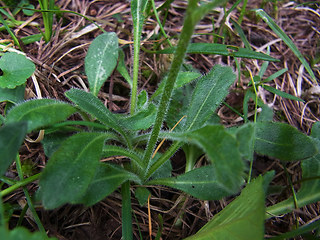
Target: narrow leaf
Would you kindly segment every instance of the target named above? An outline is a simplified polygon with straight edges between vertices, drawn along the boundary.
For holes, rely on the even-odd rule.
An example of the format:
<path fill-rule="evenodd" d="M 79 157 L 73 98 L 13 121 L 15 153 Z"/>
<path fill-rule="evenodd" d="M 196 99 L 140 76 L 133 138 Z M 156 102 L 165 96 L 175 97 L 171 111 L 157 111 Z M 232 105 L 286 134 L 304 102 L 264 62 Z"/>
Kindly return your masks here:
<path fill-rule="evenodd" d="M 225 56 L 229 56 L 245 58 L 261 60 L 270 61 L 280 61 L 276 59 L 271 57 L 266 54 L 254 51 L 249 49 L 230 46 L 224 45 L 225 44 L 209 43 L 191 43 L 188 48 L 187 51 L 188 54 L 212 54 Z M 161 54 L 170 54 L 174 53 L 175 49 L 175 47 L 171 47 L 169 48 L 157 51 L 156 53 Z"/>
<path fill-rule="evenodd" d="M 292 100 L 304 102 L 305 101 L 300 98 L 287 93 L 279 90 L 275 88 L 271 87 L 267 85 L 261 85 L 261 87 L 262 87 L 268 91 L 273 93 L 284 98 L 290 99 Z"/>
<path fill-rule="evenodd" d="M 256 9 L 255 11 L 257 15 L 261 17 L 268 25 L 286 44 L 293 52 L 304 66 L 310 75 L 313 81 L 316 82 L 316 78 L 310 66 L 304 57 L 293 42 L 292 41 L 285 33 L 273 20 L 263 9 Z"/>
<path fill-rule="evenodd" d="M 110 75 L 116 66 L 118 58 L 118 39 L 116 33 L 112 32 L 108 32 L 101 35 L 94 39 L 90 46 L 87 54 L 85 60 L 85 71 L 88 78 L 89 86 L 90 86 L 90 90 L 96 97 L 100 89 L 104 83 Z"/>
<path fill-rule="evenodd" d="M 103 145 L 108 136 L 102 133 L 84 132 L 72 136 L 63 142 L 58 150 L 51 157 L 41 177 L 39 185 L 40 185 L 40 195 L 44 206 L 48 209 L 56 208 L 66 203 L 80 203 L 90 184 L 96 172 L 97 167 L 98 167 Z"/>
<path fill-rule="evenodd" d="M 264 201 L 263 178 L 260 176 L 254 181 L 246 186 L 239 197 L 238 197 L 219 213 L 209 222 L 194 235 L 185 240 L 205 240 L 210 239 L 214 240 L 227 239 L 236 239 L 240 240 L 255 239 L 264 239 L 264 211 L 265 213 Z"/>
<path fill-rule="evenodd" d="M 257 122 L 256 125 L 256 132 L 255 151 L 260 154 L 265 155 L 279 159 L 283 161 L 295 161 L 304 160 L 314 156 L 318 153 L 318 151 L 314 143 L 310 138 L 299 131 L 295 128 L 287 124 L 278 122 Z"/>
<path fill-rule="evenodd" d="M 235 80 L 236 76 L 230 67 L 224 67 L 220 65 L 215 65 L 209 73 L 198 80 L 196 87 L 193 93 L 192 98 L 187 114 L 187 119 L 184 128 L 188 130 L 192 129 L 196 129 L 202 127 L 203 125 L 214 112 L 219 105 L 220 105 L 222 100 L 227 96 L 229 88 Z"/>
<path fill-rule="evenodd" d="M 22 121 L 28 121 L 28 132 L 51 125 L 52 124 L 66 120 L 69 116 L 76 112 L 76 109 L 71 105 L 64 102 L 59 101 L 51 99 L 33 99 L 35 100 L 30 100 L 17 105 L 10 109 L 7 115 L 6 122 L 7 123 Z"/>
<path fill-rule="evenodd" d="M 132 80 L 130 75 L 129 74 L 125 65 L 124 56 L 125 58 L 123 50 L 120 47 L 119 49 L 119 59 L 117 67 L 117 71 L 121 74 L 130 86 L 132 89 Z"/>
<path fill-rule="evenodd" d="M 96 169 L 95 174 L 88 187 L 86 192 L 82 196 L 82 198 L 77 202 L 83 204 L 87 206 L 90 206 L 100 201 L 107 196 L 113 192 L 123 183 L 128 180 L 132 180 L 136 182 L 140 182 L 140 179 L 135 175 L 121 168 L 108 164 L 100 163 Z"/>
<path fill-rule="evenodd" d="M 1 152 L 0 161 L 0 176 L 1 176 L 6 172 L 8 168 L 15 158 L 18 151 L 22 143 L 27 131 L 27 123 L 25 122 L 18 122 L 16 123 L 9 123 L 5 125 L 0 128 L 0 154 Z"/>

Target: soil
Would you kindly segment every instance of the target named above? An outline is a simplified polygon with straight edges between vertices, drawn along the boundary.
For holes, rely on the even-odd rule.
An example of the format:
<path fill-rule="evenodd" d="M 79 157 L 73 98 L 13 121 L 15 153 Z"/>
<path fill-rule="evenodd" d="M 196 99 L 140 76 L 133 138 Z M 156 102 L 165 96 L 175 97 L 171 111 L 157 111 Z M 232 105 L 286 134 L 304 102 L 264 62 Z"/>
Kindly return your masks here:
<path fill-rule="evenodd" d="M 73 87 L 84 89 L 88 87 L 86 76 L 84 70 L 84 60 L 89 46 L 93 39 L 102 33 L 97 27 L 83 17 L 70 13 L 55 14 L 53 25 L 53 36 L 47 44 L 43 39 L 22 46 L 23 51 L 36 65 L 35 77 L 41 91 L 35 91 L 35 80 L 28 79 L 25 98 L 53 98 L 67 101 L 63 93 Z M 241 26 L 252 48 L 266 52 L 266 44 L 270 45 L 271 56 L 280 60 L 280 62 L 271 62 L 264 76 L 269 76 L 283 68 L 288 68 L 287 72 L 269 83 L 274 87 L 290 94 L 304 98 L 305 103 L 285 99 L 259 88 L 259 95 L 266 104 L 274 110 L 274 121 L 287 122 L 305 133 L 309 135 L 312 124 L 319 120 L 319 92 L 313 93 L 309 91 L 315 84 L 292 51 L 275 34 L 267 25 L 252 12 L 248 11 L 245 15 Z M 99 203 L 88 208 L 78 205 L 67 205 L 52 211 L 45 210 L 39 202 L 36 208 L 42 222 L 49 235 L 62 240 L 101 239 L 121 239 L 121 195 L 116 191 Z M 182 239 L 195 233 L 215 215 L 230 203 L 235 196 L 217 201 L 201 201 L 170 188 L 164 187 L 149 187 L 152 194 L 150 202 L 153 236 L 157 235 L 162 215 L 163 223 L 161 239 Z M 252 9 L 262 7 L 290 37 L 301 52 L 312 65 L 316 78 L 320 79 L 319 55 L 320 51 L 320 6 L 316 3 L 296 8 L 299 2 L 277 1 L 258 1 L 249 1 L 247 9 Z M 84 0 L 56 0 L 56 4 L 62 10 L 73 11 L 87 16 L 107 31 L 116 32 L 119 39 L 130 42 L 133 40 L 133 30 L 130 12 L 130 2 L 121 0 L 94 1 Z M 245 47 L 230 20 L 237 20 L 241 12 L 237 9 L 233 10 L 227 20 L 227 26 L 223 24 L 223 8 L 218 8 L 206 16 L 197 26 L 192 42 L 216 42 L 241 47 Z M 170 55 L 155 55 L 142 50 L 140 55 L 141 63 L 139 91 L 144 89 L 152 95 L 170 64 Z M 288 214 L 270 219 L 265 223 L 265 236 L 270 237 L 294 229 L 296 224 L 303 225 L 318 218 L 320 204 L 315 203 Z M 130 93 L 130 86 L 118 72 L 114 71 L 99 93 L 99 97 L 112 112 L 128 112 Z M 262 61 L 247 59 L 239 59 L 241 67 L 241 77 L 233 86 L 225 102 L 241 111 L 244 93 L 250 80 L 247 68 L 255 75 L 259 71 Z M 276 175 L 271 184 L 285 186 L 289 184 L 282 163 L 275 159 L 271 159 L 261 156 L 256 156 L 253 171 L 256 176 L 275 169 Z M 174 44 L 181 30 L 182 21 L 186 6 L 186 1 L 176 0 L 171 5 L 164 28 Z M 215 55 L 192 54 L 187 56 L 186 61 L 202 73 L 206 73 L 216 64 L 224 64 L 235 68 L 234 58 Z M 32 160 L 34 174 L 40 171 L 46 166 L 47 158 L 40 143 L 32 143 L 25 141 L 20 150 L 22 162 Z M 19 39 L 44 31 L 42 15 L 38 12 L 29 17 L 21 12 L 15 16 L 17 20 L 23 21 L 29 24 L 17 26 L 12 29 Z M 140 240 L 139 231 L 146 240 L 149 235 L 147 206 L 141 207 L 132 194 L 132 204 L 134 215 L 134 237 Z M 159 43 L 157 39 L 163 40 L 155 18 L 153 15 L 147 19 L 143 31 L 143 47 L 150 50 Z M 8 226 L 15 227 L 25 203 L 24 192 L 20 189 L 4 198 L 4 202 L 15 207 Z M 218 111 L 221 123 L 227 127 L 237 125 L 243 122 L 236 113 L 225 106 L 221 106 Z M 286 167 L 290 175 L 291 181 L 295 182 L 301 178 L 301 171 L 299 163 L 288 163 Z M 185 163 L 184 153 L 179 150 L 172 159 L 175 173 L 182 171 Z M 131 72 L 133 51 L 132 44 L 121 45 L 124 49 L 126 65 Z M 278 195 L 268 196 L 266 204 L 271 205 L 290 196 L 290 191 L 285 191 Z M 27 213 L 21 224 L 31 231 L 36 231 L 37 227 L 31 215 Z M 5 31 L 0 31 L 1 40 L 11 41 L 10 35 Z M 38 187 L 37 182 L 28 185 L 29 193 L 35 193 Z M 13 178 L 18 177 L 14 164 L 9 171 Z M 249 113 L 253 111 L 254 103 L 249 101 Z M 39 10 L 38 1 L 30 1 Z M 227 10 L 231 7 L 234 1 L 228 1 Z M 4 112 L 5 103 L 1 103 L 0 108 Z M 212 35 L 214 22 L 214 33 L 222 37 Z M 157 6 L 164 2 L 155 1 Z M 14 9 L 5 8 L 9 13 Z M 167 47 L 164 42 L 161 47 Z"/>

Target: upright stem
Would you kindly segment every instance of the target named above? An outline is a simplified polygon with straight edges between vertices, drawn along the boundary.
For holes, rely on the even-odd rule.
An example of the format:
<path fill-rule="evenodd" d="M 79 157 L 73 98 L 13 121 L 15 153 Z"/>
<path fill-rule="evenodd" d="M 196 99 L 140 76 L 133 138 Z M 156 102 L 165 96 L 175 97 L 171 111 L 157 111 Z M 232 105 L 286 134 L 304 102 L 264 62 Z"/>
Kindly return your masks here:
<path fill-rule="evenodd" d="M 152 130 L 144 157 L 143 161 L 146 168 L 146 174 L 150 167 L 152 153 L 157 142 L 158 138 L 163 122 L 164 118 L 169 106 L 171 96 L 176 79 L 179 71 L 183 62 L 187 48 L 195 26 L 196 22 L 193 18 L 192 12 L 197 8 L 197 0 L 189 0 L 189 2 L 183 27 L 181 34 L 168 76 L 167 80 L 166 80 L 163 93 L 160 102 L 156 118 L 155 124 Z"/>
<path fill-rule="evenodd" d="M 23 187 L 23 189 L 27 202 L 28 206 L 37 225 L 39 229 L 40 232 L 42 232 L 42 234 L 46 235 L 46 232 L 36 211 L 32 202 L 31 198 L 27 189 L 24 185 Z M 19 155 L 17 155 L 16 160 L 16 166 L 18 174 L 18 175 L 21 181 L 24 178 L 22 170 L 21 163 Z"/>
<path fill-rule="evenodd" d="M 133 238 L 132 223 L 131 204 L 130 186 L 130 182 L 128 181 L 127 181 L 126 182 L 122 184 L 121 192 L 122 196 L 122 236 L 124 240 L 132 240 Z"/>

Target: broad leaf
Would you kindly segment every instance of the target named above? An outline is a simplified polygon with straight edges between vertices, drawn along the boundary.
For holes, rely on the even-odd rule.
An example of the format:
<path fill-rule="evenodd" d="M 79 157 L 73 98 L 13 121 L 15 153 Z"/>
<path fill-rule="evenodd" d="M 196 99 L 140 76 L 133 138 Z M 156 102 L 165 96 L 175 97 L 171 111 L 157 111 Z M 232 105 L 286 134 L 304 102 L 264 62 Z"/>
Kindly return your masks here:
<path fill-rule="evenodd" d="M 184 72 L 179 72 L 175 84 L 174 89 L 176 89 L 182 87 L 187 84 L 199 77 L 201 76 L 201 74 L 197 72 L 191 72 L 188 71 Z M 167 78 L 166 76 L 161 82 L 158 87 L 155 93 L 152 95 L 151 100 L 162 94 L 164 87 L 165 82 Z"/>
<path fill-rule="evenodd" d="M 314 143 L 310 138 L 299 131 L 295 128 L 287 124 L 278 122 L 257 122 L 256 125 L 256 132 L 255 151 L 261 155 L 265 155 L 279 159 L 283 161 L 295 161 L 304 160 L 314 156 L 318 151 Z"/>
<path fill-rule="evenodd" d="M 17 105 L 10 109 L 9 113 L 7 115 L 6 119 L 6 123 L 9 123 L 21 121 L 28 121 L 28 132 L 51 125 L 52 124 L 66 120 L 69 116 L 76 112 L 76 109 L 71 105 L 60 101 L 49 99 L 33 99 L 35 100 L 30 100 Z"/>
<path fill-rule="evenodd" d="M 230 133 L 234 134 L 238 142 L 239 146 L 239 150 L 243 158 L 247 160 L 252 160 L 254 152 L 254 135 L 255 137 L 254 130 L 255 132 L 254 124 L 248 123 L 249 124 L 245 124 L 240 127 L 229 128 Z"/>
<path fill-rule="evenodd" d="M 94 39 L 89 48 L 85 60 L 85 71 L 88 78 L 89 86 L 90 86 L 90 90 L 96 97 L 100 89 L 104 83 L 113 71 L 117 64 L 118 56 L 118 39 L 116 33 L 112 32 L 108 32 L 101 35 Z"/>
<path fill-rule="evenodd" d="M 137 112 L 133 115 L 131 115 L 127 117 L 119 117 L 119 121 L 121 125 L 125 127 L 127 129 L 133 131 L 142 130 L 146 130 L 151 127 L 154 123 L 156 115 L 157 110 L 155 106 L 152 104 L 150 104 L 147 109 L 144 109 Z"/>
<path fill-rule="evenodd" d="M 176 177 L 166 178 L 161 178 L 152 180 L 147 183 L 149 185 L 157 184 L 160 185 L 164 185 L 178 189 L 183 191 L 199 199 L 206 200 L 219 200 L 224 197 L 234 194 L 234 192 L 226 187 L 223 182 L 217 179 L 215 175 L 215 170 L 213 166 L 205 166 L 190 171 L 184 174 L 180 175 Z"/>
<path fill-rule="evenodd" d="M 8 101 L 15 104 L 24 100 L 25 86 L 26 85 L 20 85 L 22 86 L 17 86 L 17 87 L 13 89 L 5 88 L 0 88 L 0 102 L 7 101 Z"/>
<path fill-rule="evenodd" d="M 65 94 L 70 100 L 76 104 L 77 104 L 80 109 L 94 117 L 99 121 L 107 126 L 108 126 L 120 132 L 123 132 L 122 127 L 119 125 L 117 116 L 104 106 L 104 104 L 96 97 L 92 94 L 79 89 L 70 89 L 70 90 L 65 93 Z"/>
<path fill-rule="evenodd" d="M 0 161 L 0 176 L 1 176 L 5 173 L 7 169 L 16 157 L 18 151 L 22 143 L 27 131 L 27 123 L 25 122 L 18 122 L 16 123 L 9 123 L 5 125 L 0 128 L 0 154 L 1 152 Z"/>
<path fill-rule="evenodd" d="M 176 140 L 188 143 L 192 143 L 197 145 L 205 152 L 212 163 L 213 167 L 212 176 L 218 181 L 219 185 L 224 186 L 225 190 L 236 194 L 243 182 L 242 177 L 244 173 L 244 164 L 242 160 L 240 152 L 239 153 L 238 143 L 235 137 L 228 133 L 221 125 L 217 125 L 211 126 L 209 125 L 197 130 L 180 133 L 168 133 L 167 137 L 170 139 Z M 245 140 L 249 141 L 250 139 Z"/>
<path fill-rule="evenodd" d="M 88 187 L 92 180 L 96 172 L 97 167 L 98 167 L 103 145 L 108 136 L 102 133 L 85 132 L 83 133 L 79 133 L 70 137 L 62 143 L 60 148 L 52 155 L 41 177 L 39 185 L 40 185 L 40 195 L 44 206 L 48 209 L 52 209 L 60 206 L 66 203 L 79 203 L 88 189 Z"/>
<path fill-rule="evenodd" d="M 113 192 L 123 183 L 128 180 L 132 180 L 136 182 L 140 182 L 140 179 L 135 175 L 123 169 L 110 164 L 100 163 L 96 169 L 95 174 L 82 198 L 77 202 L 83 204 L 87 206 L 90 206 L 100 201 L 107 196 Z"/>
<path fill-rule="evenodd" d="M 30 232 L 26 229 L 22 227 L 18 227 L 12 230 L 8 230 L 4 228 L 0 228 L 0 233 L 1 239 L 6 240 L 27 240 L 25 239 L 32 240 L 55 240 L 58 238 L 50 238 L 46 236 L 39 232 L 30 233 L 32 232 Z"/>
<path fill-rule="evenodd" d="M 240 240 L 255 239 L 264 239 L 264 214 L 265 210 L 264 201 L 265 196 L 263 188 L 263 178 L 260 176 L 251 183 L 247 185 L 239 197 L 238 197 L 219 213 L 209 222 L 194 235 L 185 240 L 205 240 L 209 239 L 213 240 L 228 239 L 236 239 Z"/>
<path fill-rule="evenodd" d="M 35 65 L 23 55 L 22 54 L 12 53 L 5 53 L 0 59 L 0 69 L 1 69 L 3 73 L 0 77 L 0 87 L 3 88 L 9 88 L 13 89 L 17 86 L 21 85 L 26 82 L 27 78 L 29 78 L 35 70 Z"/>
<path fill-rule="evenodd" d="M 266 54 L 258 52 L 256 52 L 252 50 L 244 48 L 233 47 L 222 44 L 212 43 L 192 43 L 188 45 L 187 53 L 192 54 L 213 54 L 225 56 L 229 56 L 245 58 L 262 60 L 269 61 L 280 61 L 276 59 L 271 57 Z M 174 53 L 175 49 L 175 47 L 171 47 L 173 48 L 168 48 L 163 50 L 157 51 L 157 53 L 164 54 L 170 54 Z"/>
<path fill-rule="evenodd" d="M 216 109 L 221 103 L 223 99 L 227 96 L 229 88 L 234 81 L 236 76 L 235 75 L 230 67 L 224 67 L 220 65 L 215 65 L 209 73 L 198 80 L 196 87 L 194 90 L 187 114 L 187 119 L 184 128 L 187 130 L 200 128 L 206 122 Z"/>
<path fill-rule="evenodd" d="M 320 155 L 319 153 L 312 157 L 301 162 L 302 174 L 302 179 L 301 186 L 299 190 L 296 194 L 297 199 L 298 207 L 302 207 L 308 204 L 314 203 L 320 200 Z M 279 215 L 293 211 L 295 208 L 294 201 L 292 197 L 286 200 L 274 205 L 267 208 L 267 217 L 269 218 L 275 215 Z M 316 122 L 313 126 L 311 136 L 313 137 L 319 152 L 320 150 L 320 123 Z"/>

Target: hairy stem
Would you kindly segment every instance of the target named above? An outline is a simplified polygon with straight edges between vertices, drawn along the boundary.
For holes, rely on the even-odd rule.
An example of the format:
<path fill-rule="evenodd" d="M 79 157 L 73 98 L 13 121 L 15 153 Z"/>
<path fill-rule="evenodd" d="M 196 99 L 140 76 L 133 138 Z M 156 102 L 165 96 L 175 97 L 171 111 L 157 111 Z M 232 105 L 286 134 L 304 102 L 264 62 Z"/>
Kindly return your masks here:
<path fill-rule="evenodd" d="M 157 142 L 158 138 L 164 119 L 166 113 L 168 109 L 172 92 L 178 73 L 183 62 L 186 51 L 196 23 L 192 13 L 197 7 L 197 0 L 190 0 L 188 6 L 184 23 L 180 38 L 177 47 L 171 66 L 168 77 L 165 83 L 164 90 L 160 102 L 156 118 L 155 124 L 152 131 L 143 160 L 146 167 L 146 174 L 150 167 L 152 153 Z"/>
<path fill-rule="evenodd" d="M 123 182 L 121 190 L 122 198 L 122 239 L 127 240 L 131 240 L 133 239 L 132 222 L 131 205 L 130 186 L 130 182 L 128 181 L 124 183 Z"/>

